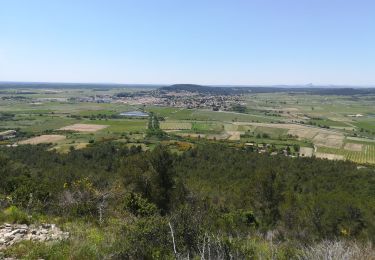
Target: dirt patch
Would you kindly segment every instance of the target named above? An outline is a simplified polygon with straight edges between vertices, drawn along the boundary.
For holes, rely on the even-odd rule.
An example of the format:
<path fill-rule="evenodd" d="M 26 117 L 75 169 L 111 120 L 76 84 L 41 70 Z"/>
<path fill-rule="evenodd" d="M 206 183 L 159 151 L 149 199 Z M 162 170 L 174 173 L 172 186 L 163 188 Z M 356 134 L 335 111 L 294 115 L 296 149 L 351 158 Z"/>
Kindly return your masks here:
<path fill-rule="evenodd" d="M 224 130 L 227 131 L 237 131 L 238 129 L 238 125 L 236 124 L 224 124 Z"/>
<path fill-rule="evenodd" d="M 313 148 L 307 147 L 301 147 L 299 152 L 300 156 L 305 157 L 312 157 L 314 150 Z"/>
<path fill-rule="evenodd" d="M 64 140 L 66 137 L 62 135 L 40 135 L 42 136 L 35 137 L 19 142 L 19 144 L 32 144 L 49 143 L 55 143 L 59 141 Z"/>
<path fill-rule="evenodd" d="M 346 143 L 344 147 L 345 150 L 354 151 L 361 152 L 363 150 L 363 146 L 362 144 L 350 143 Z"/>
<path fill-rule="evenodd" d="M 321 132 L 313 138 L 313 141 L 315 145 L 333 148 L 341 148 L 345 137 L 343 135 L 327 133 Z"/>
<path fill-rule="evenodd" d="M 88 143 L 78 143 L 74 146 L 76 150 L 77 149 L 81 149 L 85 148 L 90 144 Z"/>
<path fill-rule="evenodd" d="M 230 140 L 235 141 L 240 140 L 240 135 L 244 132 L 236 131 L 227 131 L 228 136 L 229 134 L 228 140 Z"/>
<path fill-rule="evenodd" d="M 280 123 L 276 124 L 268 123 L 258 123 L 240 122 L 233 122 L 233 125 L 248 125 L 262 127 L 275 128 L 293 130 L 303 130 L 310 129 L 314 130 L 319 131 L 319 129 L 313 129 L 313 128 L 301 125 L 286 123 L 284 124 Z"/>
<path fill-rule="evenodd" d="M 316 153 L 315 156 L 317 158 L 332 160 L 344 160 L 344 156 L 342 155 L 333 154 L 323 153 Z"/>
<path fill-rule="evenodd" d="M 276 129 L 288 129 L 287 133 L 293 136 L 297 136 L 300 139 L 307 139 L 312 140 L 314 144 L 321 146 L 335 148 L 341 148 L 343 144 L 345 138 L 343 134 L 338 133 L 324 129 L 321 129 L 302 125 L 286 123 L 286 124 L 257 123 L 240 122 L 234 122 L 233 125 L 243 126 L 248 125 L 259 127 L 266 127 Z M 228 131 L 234 130 L 230 129 L 224 129 Z"/>
<path fill-rule="evenodd" d="M 108 127 L 108 125 L 104 125 L 88 124 L 74 124 L 58 129 L 61 130 L 71 131 L 86 132 L 95 132 L 104 129 Z"/>
<path fill-rule="evenodd" d="M 226 133 L 222 133 L 224 134 L 218 134 L 214 135 L 216 134 L 207 135 L 206 138 L 210 140 L 225 140 L 229 138 L 229 135 Z"/>
<path fill-rule="evenodd" d="M 299 139 L 312 139 L 320 132 L 318 131 L 320 130 L 311 128 L 305 127 L 304 128 L 294 129 L 290 129 L 287 133 L 293 136 L 298 136 Z"/>

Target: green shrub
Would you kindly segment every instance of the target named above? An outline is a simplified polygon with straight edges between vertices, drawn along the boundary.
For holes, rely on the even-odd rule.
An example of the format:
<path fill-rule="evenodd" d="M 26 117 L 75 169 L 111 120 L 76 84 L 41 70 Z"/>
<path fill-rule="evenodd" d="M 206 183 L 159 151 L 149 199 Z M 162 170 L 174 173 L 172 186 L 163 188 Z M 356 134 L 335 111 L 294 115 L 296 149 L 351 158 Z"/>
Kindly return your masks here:
<path fill-rule="evenodd" d="M 29 224 L 31 219 L 30 218 L 26 213 L 15 206 L 10 206 L 9 208 L 5 209 L 1 215 L 0 220 L 3 222 L 8 222 L 22 224 Z"/>
<path fill-rule="evenodd" d="M 150 216 L 156 214 L 158 211 L 156 206 L 148 201 L 147 199 L 141 197 L 141 195 L 134 193 L 129 193 L 125 198 L 124 204 L 124 208 L 129 211 L 133 214 L 137 216 Z"/>

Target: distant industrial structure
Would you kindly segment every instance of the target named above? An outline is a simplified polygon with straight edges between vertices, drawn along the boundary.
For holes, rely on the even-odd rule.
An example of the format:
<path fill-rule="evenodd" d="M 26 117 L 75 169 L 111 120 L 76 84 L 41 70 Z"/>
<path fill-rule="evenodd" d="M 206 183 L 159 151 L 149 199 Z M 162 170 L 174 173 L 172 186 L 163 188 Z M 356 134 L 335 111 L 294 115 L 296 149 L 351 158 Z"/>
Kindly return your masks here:
<path fill-rule="evenodd" d="M 128 111 L 130 112 L 126 112 L 120 113 L 121 116 L 134 117 L 147 117 L 150 115 L 141 111 Z"/>

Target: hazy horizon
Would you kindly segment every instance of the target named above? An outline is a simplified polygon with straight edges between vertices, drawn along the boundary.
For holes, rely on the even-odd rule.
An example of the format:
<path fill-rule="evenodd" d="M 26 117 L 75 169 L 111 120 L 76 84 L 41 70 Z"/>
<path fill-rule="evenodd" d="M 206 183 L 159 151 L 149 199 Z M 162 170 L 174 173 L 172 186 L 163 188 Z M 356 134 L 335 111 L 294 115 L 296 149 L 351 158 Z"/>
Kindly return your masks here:
<path fill-rule="evenodd" d="M 35 82 L 31 81 L 27 82 L 27 81 L 23 82 L 15 81 L 0 81 L 0 88 L 7 84 L 14 85 L 20 84 L 33 85 L 39 85 L 37 84 L 46 85 L 90 85 L 97 86 L 95 85 L 104 86 L 148 86 L 152 87 L 153 86 L 158 87 L 162 86 L 183 85 L 187 84 L 188 85 L 206 86 L 213 87 L 244 87 L 244 88 L 248 87 L 281 88 L 375 88 L 375 86 L 371 85 L 365 86 L 367 85 L 317 85 L 309 83 L 310 84 L 295 84 L 297 85 L 279 84 L 267 85 L 261 84 L 247 85 L 225 84 L 210 84 L 188 83 L 184 82 L 176 83 L 127 83 L 105 82 Z"/>

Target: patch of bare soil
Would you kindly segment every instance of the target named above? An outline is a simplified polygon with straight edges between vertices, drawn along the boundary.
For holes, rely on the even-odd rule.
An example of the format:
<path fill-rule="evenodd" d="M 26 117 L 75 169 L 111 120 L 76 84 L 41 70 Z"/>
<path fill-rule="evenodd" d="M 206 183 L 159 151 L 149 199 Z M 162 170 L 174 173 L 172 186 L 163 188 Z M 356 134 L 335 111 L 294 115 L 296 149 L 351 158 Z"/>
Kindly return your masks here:
<path fill-rule="evenodd" d="M 362 144 L 350 143 L 346 143 L 344 147 L 345 150 L 354 151 L 361 152 L 363 150 L 363 146 Z"/>
<path fill-rule="evenodd" d="M 95 132 L 104 129 L 108 127 L 108 125 L 104 125 L 88 124 L 74 124 L 58 129 L 61 130 L 73 131 L 82 132 Z"/>
<path fill-rule="evenodd" d="M 42 136 L 35 137 L 25 140 L 19 142 L 19 144 L 32 144 L 49 143 L 55 143 L 59 141 L 64 140 L 66 137 L 62 135 L 40 135 Z"/>
<path fill-rule="evenodd" d="M 342 135 L 329 133 L 325 133 L 321 132 L 313 138 L 314 145 L 315 144 L 321 146 L 335 148 L 341 148 L 345 137 Z"/>
<path fill-rule="evenodd" d="M 300 156 L 305 157 L 312 157 L 314 150 L 313 148 L 307 147 L 301 147 L 299 152 Z"/>

